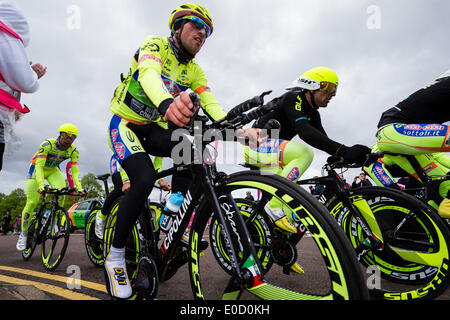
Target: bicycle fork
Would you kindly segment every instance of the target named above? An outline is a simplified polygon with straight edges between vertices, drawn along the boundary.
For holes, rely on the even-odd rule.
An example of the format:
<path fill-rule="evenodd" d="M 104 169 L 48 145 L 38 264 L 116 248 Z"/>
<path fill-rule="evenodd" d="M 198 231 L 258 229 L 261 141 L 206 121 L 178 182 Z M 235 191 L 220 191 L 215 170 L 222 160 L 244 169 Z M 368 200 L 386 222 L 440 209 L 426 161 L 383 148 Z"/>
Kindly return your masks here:
<path fill-rule="evenodd" d="M 249 233 L 245 225 L 245 221 L 240 213 L 239 209 L 230 193 L 223 193 L 218 199 L 210 186 L 211 190 L 212 200 L 215 213 L 221 225 L 226 246 L 229 253 L 231 264 L 234 272 L 226 288 L 222 298 L 225 299 L 235 299 L 239 297 L 244 289 L 253 287 L 258 283 L 262 277 L 262 267 L 259 261 Z"/>
<path fill-rule="evenodd" d="M 362 230 L 364 235 L 364 239 L 355 249 L 358 260 L 361 260 L 362 257 L 370 251 L 374 249 L 378 250 L 382 250 L 384 247 L 384 243 L 382 233 L 374 215 L 372 210 L 366 200 L 361 196 L 355 196 L 351 199 L 346 196 L 344 200 L 344 205 L 349 209 L 351 216 L 355 218 L 357 222 L 360 226 Z"/>

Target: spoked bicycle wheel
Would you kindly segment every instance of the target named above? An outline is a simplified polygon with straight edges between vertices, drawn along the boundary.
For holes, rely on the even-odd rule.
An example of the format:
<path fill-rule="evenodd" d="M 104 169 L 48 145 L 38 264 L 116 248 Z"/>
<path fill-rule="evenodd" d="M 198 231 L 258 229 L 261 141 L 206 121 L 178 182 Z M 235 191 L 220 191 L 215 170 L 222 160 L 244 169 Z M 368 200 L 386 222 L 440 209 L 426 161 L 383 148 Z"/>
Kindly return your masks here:
<path fill-rule="evenodd" d="M 22 256 L 25 261 L 29 260 L 31 257 L 36 247 L 38 238 L 37 232 L 38 222 L 35 216 L 33 216 L 30 220 L 28 227 L 27 234 L 27 241 L 25 250 L 22 251 Z"/>
<path fill-rule="evenodd" d="M 56 269 L 63 259 L 66 250 L 69 242 L 70 234 L 70 220 L 67 212 L 63 207 L 58 207 L 55 211 L 51 212 L 49 217 L 43 230 L 42 239 L 42 251 L 41 258 L 45 269 L 49 271 Z"/>
<path fill-rule="evenodd" d="M 293 241 L 291 246 L 286 248 L 287 254 L 292 254 L 300 264 L 305 261 L 304 274 L 284 274 L 282 268 L 274 264 L 266 274 L 260 272 L 253 256 L 244 257 L 236 254 L 241 273 L 253 276 L 250 282 L 244 284 L 235 282 L 236 278 L 218 266 L 218 262 L 210 251 L 200 257 L 199 241 L 207 228 L 207 222 L 213 210 L 206 198 L 201 202 L 196 213 L 190 235 L 190 250 L 189 268 L 192 288 L 195 299 L 252 299 L 256 297 L 261 299 L 304 300 L 355 300 L 368 298 L 367 288 L 355 252 L 336 222 L 322 205 L 297 185 L 279 176 L 246 171 L 230 175 L 216 190 L 218 196 L 231 193 L 233 198 L 238 198 L 250 188 L 262 190 L 282 201 L 285 206 L 294 212 L 309 233 L 298 241 Z M 239 227 L 230 225 L 231 231 L 234 235 L 230 241 L 236 247 L 236 252 L 240 252 L 238 234 L 233 231 Z M 229 219 L 237 213 L 232 206 L 222 206 L 222 213 Z"/>
<path fill-rule="evenodd" d="M 258 210 L 256 210 L 257 202 L 244 199 L 235 199 L 237 205 L 244 218 L 246 225 L 256 249 L 258 258 L 260 261 L 263 268 L 263 272 L 266 273 L 271 267 L 273 263 L 273 260 L 271 256 L 272 242 L 273 226 L 265 213 Z M 212 216 L 209 227 L 209 235 L 212 253 L 223 270 L 231 275 L 232 272 L 232 268 L 228 254 L 221 226 L 216 217 Z"/>
<path fill-rule="evenodd" d="M 421 299 L 434 299 L 447 289 L 450 279 L 449 261 L 450 253 L 450 233 L 443 220 L 428 206 L 414 197 L 397 190 L 379 187 L 366 187 L 352 190 L 352 199 L 362 199 L 366 200 L 375 217 L 380 228 L 384 243 L 383 247 L 378 250 L 367 248 L 368 252 L 361 256 L 360 262 L 371 276 L 368 283 L 371 288 L 370 293 L 374 298 L 404 300 Z M 355 248 L 359 247 L 364 240 L 362 229 L 354 217 L 350 215 L 348 209 L 338 201 L 332 201 L 326 204 L 332 214 L 339 222 Z"/>
<path fill-rule="evenodd" d="M 103 246 L 103 239 L 97 238 L 95 231 L 95 223 L 97 211 L 96 209 L 95 211 L 91 212 L 88 217 L 86 222 L 85 233 L 85 245 L 88 256 L 91 262 L 96 266 L 101 267 L 104 265 Z"/>

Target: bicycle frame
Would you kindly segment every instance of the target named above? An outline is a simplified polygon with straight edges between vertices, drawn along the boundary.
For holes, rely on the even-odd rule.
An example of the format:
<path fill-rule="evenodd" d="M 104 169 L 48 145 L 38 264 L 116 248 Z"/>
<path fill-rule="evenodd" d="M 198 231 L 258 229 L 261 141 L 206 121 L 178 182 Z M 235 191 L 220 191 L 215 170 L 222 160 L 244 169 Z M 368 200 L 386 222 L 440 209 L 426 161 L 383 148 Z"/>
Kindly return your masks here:
<path fill-rule="evenodd" d="M 206 156 L 208 142 L 204 141 L 202 130 L 209 118 L 198 116 L 199 107 L 197 108 L 187 128 L 189 132 L 188 138 L 194 136 L 191 156 L 194 163 L 177 165 L 170 169 L 162 171 L 156 175 L 155 180 L 172 175 L 176 172 L 183 171 L 192 172 L 193 182 L 186 193 L 182 204 L 177 214 L 173 217 L 174 221 L 170 229 L 163 238 L 161 246 L 158 250 L 158 236 L 155 231 L 154 222 L 147 203 L 144 210 L 147 235 L 144 235 L 145 242 L 144 249 L 153 256 L 156 262 L 160 279 L 164 280 L 173 271 L 172 267 L 177 269 L 187 261 L 186 251 L 179 253 L 182 237 L 190 221 L 195 209 L 200 203 L 202 196 L 209 202 L 214 213 L 223 227 L 226 239 L 237 239 L 237 245 L 245 257 L 257 257 L 256 252 L 242 216 L 234 200 L 229 193 L 222 190 L 219 194 L 225 198 L 221 200 L 216 196 L 215 186 L 225 174 L 217 173 L 215 162 Z M 233 278 L 237 278 L 239 283 L 248 283 L 253 277 L 250 273 L 243 274 L 240 269 L 234 244 L 229 241 L 228 246 L 235 276 L 230 280 L 230 284 L 235 282 Z M 251 99 L 235 108 L 229 113 L 230 117 L 235 113 L 234 117 L 256 106 L 262 106 L 264 96 L 271 92 L 265 92 L 261 96 Z M 258 259 L 252 258 L 250 264 L 254 266 L 258 274 L 262 276 L 261 265 Z M 246 118 L 249 123 L 258 113 L 269 111 L 271 106 L 253 113 Z M 199 98 L 194 95 L 190 99 L 199 106 Z M 230 209 L 226 213 L 221 209 L 221 204 Z M 234 124 L 237 126 L 245 124 L 243 121 Z M 192 254 L 191 256 L 194 260 L 196 256 Z M 180 256 L 180 260 L 175 258 Z"/>
<path fill-rule="evenodd" d="M 355 218 L 362 229 L 366 238 L 356 250 L 357 257 L 360 260 L 362 256 L 368 252 L 370 248 L 380 249 L 384 246 L 382 233 L 370 207 L 364 199 L 352 198 L 351 192 L 345 185 L 343 181 L 330 164 L 326 164 L 324 168 L 328 175 L 323 177 L 301 180 L 295 182 L 300 185 L 317 184 L 325 185 L 325 188 L 319 198 L 321 198 L 326 192 L 335 194 L 332 198 L 326 200 L 331 201 L 336 198 L 342 202 L 344 206 L 348 208 L 351 214 Z"/>
<path fill-rule="evenodd" d="M 195 210 L 202 198 L 208 199 L 214 213 L 222 225 L 227 239 L 239 239 L 236 244 L 246 257 L 252 255 L 256 257 L 256 251 L 252 243 L 247 229 L 243 227 L 245 223 L 233 199 L 230 194 L 221 192 L 222 198 L 218 198 L 214 187 L 215 183 L 221 178 L 222 174 L 217 172 L 214 164 L 201 157 L 204 161 L 200 164 L 179 165 L 160 172 L 156 176 L 156 180 L 172 175 L 176 172 L 188 171 L 193 174 L 193 182 L 185 195 L 184 200 L 178 213 L 173 216 L 173 223 L 170 229 L 162 239 L 161 248 L 156 247 L 159 239 L 158 233 L 155 229 L 154 221 L 148 203 L 145 204 L 144 213 L 146 224 L 145 229 L 150 231 L 142 235 L 145 240 L 144 250 L 151 254 L 156 262 L 160 279 L 165 280 L 188 260 L 188 252 L 184 250 L 181 240 Z M 250 278 L 248 273 L 243 274 L 239 265 L 235 245 L 230 243 L 229 248 L 235 276 L 240 283 L 248 283 Z M 261 271 L 261 265 L 257 259 L 253 259 Z M 205 150 L 206 145 L 202 142 L 202 147 L 195 151 Z M 221 205 L 230 209 L 225 213 Z"/>

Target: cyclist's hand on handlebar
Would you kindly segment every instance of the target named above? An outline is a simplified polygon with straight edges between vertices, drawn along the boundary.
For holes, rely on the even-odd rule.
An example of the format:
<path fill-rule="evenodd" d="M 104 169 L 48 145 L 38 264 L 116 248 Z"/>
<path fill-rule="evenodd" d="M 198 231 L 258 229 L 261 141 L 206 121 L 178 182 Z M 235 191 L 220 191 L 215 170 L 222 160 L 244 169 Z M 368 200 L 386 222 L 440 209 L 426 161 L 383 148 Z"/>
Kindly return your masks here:
<path fill-rule="evenodd" d="M 166 182 L 162 179 L 161 178 L 158 182 L 158 183 L 160 186 L 162 190 L 166 191 L 170 191 L 171 189 L 171 184 L 167 182 Z"/>
<path fill-rule="evenodd" d="M 261 131 L 261 129 L 257 128 L 251 128 L 247 129 L 238 129 L 236 132 L 237 137 L 241 139 L 244 139 L 244 144 L 254 148 L 268 140 L 268 136 L 267 135 L 263 137 L 263 136 L 260 135 Z"/>
<path fill-rule="evenodd" d="M 338 152 L 338 155 L 343 157 L 344 159 L 350 163 L 364 163 L 366 160 L 368 155 L 371 154 L 371 149 L 366 146 L 365 146 L 357 144 L 351 147 L 348 147 L 344 145 L 341 146 Z"/>
<path fill-rule="evenodd" d="M 194 105 L 189 96 L 188 92 L 183 92 L 177 97 L 176 97 L 167 110 L 165 116 L 166 120 L 170 121 L 180 128 L 188 124 L 195 111 Z"/>
<path fill-rule="evenodd" d="M 131 185 L 129 180 L 123 182 L 122 191 L 123 193 L 127 193 L 129 190 Z"/>

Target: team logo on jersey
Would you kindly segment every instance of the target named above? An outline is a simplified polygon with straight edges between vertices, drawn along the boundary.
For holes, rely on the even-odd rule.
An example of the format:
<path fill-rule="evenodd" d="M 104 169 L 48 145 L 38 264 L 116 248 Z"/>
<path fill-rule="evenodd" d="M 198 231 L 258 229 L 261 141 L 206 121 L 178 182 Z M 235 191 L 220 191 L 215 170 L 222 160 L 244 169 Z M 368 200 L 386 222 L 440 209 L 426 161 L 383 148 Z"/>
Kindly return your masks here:
<path fill-rule="evenodd" d="M 268 140 L 257 147 L 256 148 L 250 147 L 251 149 L 256 151 L 256 152 L 269 154 L 272 153 L 276 153 L 280 144 L 282 140 L 274 140 L 270 139 Z"/>
<path fill-rule="evenodd" d="M 126 135 L 127 139 L 131 142 L 134 142 L 135 140 L 133 133 L 129 130 L 126 131 Z"/>
<path fill-rule="evenodd" d="M 152 52 L 156 52 L 160 51 L 160 48 L 158 44 L 154 43 L 147 43 L 143 48 L 143 50 L 147 50 Z"/>
<path fill-rule="evenodd" d="M 119 142 L 118 142 L 114 144 L 114 147 L 115 151 L 121 160 L 122 158 L 123 160 L 125 153 L 125 148 L 123 144 Z"/>
<path fill-rule="evenodd" d="M 287 179 L 291 181 L 295 181 L 299 176 L 299 171 L 298 167 L 294 167 L 289 173 L 287 176 Z"/>
<path fill-rule="evenodd" d="M 374 166 L 372 171 L 377 179 L 384 185 L 382 186 L 389 186 L 395 183 L 389 176 L 384 169 L 383 170 L 382 163 L 379 161 L 377 161 Z"/>
<path fill-rule="evenodd" d="M 445 137 L 447 133 L 447 126 L 442 125 L 438 124 L 407 124 L 409 125 L 395 126 L 393 127 L 398 133 L 406 136 L 415 137 Z"/>
<path fill-rule="evenodd" d="M 295 104 L 295 109 L 299 111 L 301 111 L 302 107 L 302 100 L 300 96 L 297 96 L 297 102 Z"/>

